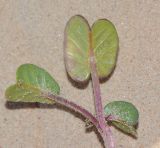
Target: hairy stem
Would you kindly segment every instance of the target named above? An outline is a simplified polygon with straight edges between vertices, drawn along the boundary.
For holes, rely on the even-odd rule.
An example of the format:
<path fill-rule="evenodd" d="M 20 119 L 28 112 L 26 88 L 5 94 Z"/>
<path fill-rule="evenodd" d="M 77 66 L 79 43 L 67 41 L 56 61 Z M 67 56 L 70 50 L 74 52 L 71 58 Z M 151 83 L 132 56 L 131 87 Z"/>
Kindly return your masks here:
<path fill-rule="evenodd" d="M 60 104 L 64 106 L 69 108 L 70 109 L 74 110 L 75 112 L 79 112 L 81 114 L 86 118 L 89 119 L 90 123 L 91 121 L 94 126 L 95 126 L 102 137 L 104 139 L 105 147 L 109 144 L 106 143 L 109 141 L 105 140 L 106 138 L 106 134 L 105 134 L 106 132 L 110 133 L 108 134 L 110 137 L 110 139 L 112 139 L 111 136 L 112 133 L 111 133 L 110 129 L 107 129 L 109 130 L 104 132 L 102 129 L 101 122 L 99 122 L 95 116 L 87 110 L 82 107 L 78 105 L 73 102 L 69 101 L 66 99 L 60 96 L 59 96 L 52 94 L 48 94 L 44 96 L 51 100 L 54 100 L 55 102 Z M 109 148 L 114 148 L 114 146 L 111 147 L 110 145 L 114 145 L 113 142 L 113 140 L 111 140 L 108 142 L 111 143 L 108 147 Z"/>
<path fill-rule="evenodd" d="M 95 58 L 92 48 L 90 51 L 90 61 L 91 73 L 93 89 L 95 102 L 96 116 L 99 123 L 99 125 L 102 131 L 102 139 L 103 137 L 105 147 L 112 148 L 116 147 L 114 145 L 114 141 L 112 135 L 112 133 L 108 125 L 106 125 L 106 124 L 103 108 L 102 104 L 100 88 L 99 79 L 97 72 Z"/>
<path fill-rule="evenodd" d="M 97 128 L 99 131 L 99 122 L 98 124 L 97 120 L 92 113 L 89 112 L 89 111 L 78 105 L 73 102 L 69 101 L 66 99 L 62 97 L 52 94 L 47 94 L 49 95 L 46 95 L 47 98 L 51 100 L 54 100 L 55 102 L 67 107 L 70 109 L 75 110 L 73 111 L 78 112 L 88 119 L 91 121 L 89 122 L 92 122 Z"/>

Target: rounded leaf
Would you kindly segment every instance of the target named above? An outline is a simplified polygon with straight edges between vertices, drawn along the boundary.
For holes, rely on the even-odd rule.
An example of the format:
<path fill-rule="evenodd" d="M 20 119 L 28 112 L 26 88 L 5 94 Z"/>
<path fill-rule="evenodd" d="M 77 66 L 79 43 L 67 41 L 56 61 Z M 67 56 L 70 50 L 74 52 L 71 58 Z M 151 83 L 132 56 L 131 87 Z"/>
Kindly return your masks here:
<path fill-rule="evenodd" d="M 136 125 L 138 122 L 139 115 L 138 111 L 134 105 L 128 102 L 122 101 L 114 101 L 110 103 L 105 106 L 105 113 L 106 115 L 110 115 L 114 117 L 116 121 L 117 120 L 122 121 L 129 125 Z"/>
<path fill-rule="evenodd" d="M 33 87 L 38 88 L 47 92 L 51 92 L 55 94 L 59 94 L 60 90 L 60 88 L 58 84 L 49 73 L 42 68 L 39 67 L 33 64 L 24 64 L 20 66 L 17 70 L 16 75 L 17 83 L 22 84 L 26 84 L 31 86 L 35 86 Z"/>
<path fill-rule="evenodd" d="M 83 16 L 75 15 L 77 16 L 73 16 L 69 21 L 66 26 L 65 33 L 65 45 L 64 49 L 65 63 L 66 69 L 71 78 L 75 80 L 76 81 L 84 81 L 88 79 L 90 75 L 89 60 L 89 44 L 90 46 L 89 39 L 89 35 L 90 29 L 88 23 L 85 18 L 81 17 Z"/>
<path fill-rule="evenodd" d="M 50 74 L 43 69 L 35 65 L 31 64 L 22 64 L 18 69 L 16 74 L 17 78 L 17 82 L 16 84 L 11 86 L 6 90 L 5 94 L 8 100 L 8 101 L 17 102 L 33 102 L 46 103 L 51 104 L 55 102 L 51 100 L 50 100 L 46 97 L 48 93 L 59 94 L 60 90 L 60 88 L 58 84 L 50 75 Z"/>
<path fill-rule="evenodd" d="M 116 59 L 118 50 L 118 35 L 116 29 L 113 24 L 109 21 L 105 19 L 100 19 L 94 23 L 91 30 L 92 30 L 92 47 L 94 51 L 97 67 L 97 71 L 100 78 L 102 78 L 106 77 L 111 73 L 114 68 L 116 63 Z"/>

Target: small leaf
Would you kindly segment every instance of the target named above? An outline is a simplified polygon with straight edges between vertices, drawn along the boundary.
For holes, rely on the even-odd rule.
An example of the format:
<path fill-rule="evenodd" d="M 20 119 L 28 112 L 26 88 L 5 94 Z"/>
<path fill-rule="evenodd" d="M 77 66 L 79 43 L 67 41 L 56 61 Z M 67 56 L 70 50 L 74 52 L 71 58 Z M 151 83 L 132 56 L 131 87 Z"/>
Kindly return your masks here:
<path fill-rule="evenodd" d="M 43 69 L 35 65 L 31 64 L 22 64 L 18 69 L 16 74 L 17 80 L 16 84 L 11 86 L 7 89 L 5 94 L 8 101 L 17 102 L 36 102 L 52 104 L 55 102 L 44 97 L 44 95 L 48 93 L 59 94 L 60 90 L 58 83 L 50 76 L 50 74 Z"/>
<path fill-rule="evenodd" d="M 126 123 L 122 121 L 117 121 L 119 120 L 115 121 L 117 120 L 113 121 L 110 122 L 114 125 L 114 126 L 118 128 L 124 132 L 132 135 L 136 137 L 137 137 L 137 133 L 135 127 L 131 125 L 129 125 Z"/>
<path fill-rule="evenodd" d="M 114 101 L 110 103 L 105 106 L 105 111 L 106 115 L 110 115 L 114 117 L 117 120 L 122 121 L 129 125 L 136 125 L 138 122 L 139 115 L 138 111 L 134 105 L 128 102 L 122 101 Z"/>
<path fill-rule="evenodd" d="M 105 112 L 107 116 L 111 115 L 111 118 L 109 118 L 108 122 L 112 122 L 110 123 L 112 124 L 116 127 L 123 131 L 123 132 L 128 133 L 136 137 L 137 137 L 137 135 L 136 130 L 134 126 L 138 123 L 138 120 L 139 116 L 138 111 L 134 105 L 128 102 L 122 101 L 114 101 L 110 103 L 105 106 Z"/>
<path fill-rule="evenodd" d="M 72 17 L 69 21 L 66 26 L 65 33 L 65 48 L 64 52 L 66 69 L 68 73 L 71 77 L 73 79 L 76 81 L 83 81 L 88 80 L 91 72 L 90 67 L 90 51 L 93 50 L 96 61 L 97 69 L 99 77 L 100 78 L 106 77 L 111 73 L 115 66 L 118 47 L 118 36 L 116 30 L 114 26 L 110 21 L 103 19 L 96 21 L 93 25 L 91 29 L 86 19 L 81 16 L 77 15 Z"/>

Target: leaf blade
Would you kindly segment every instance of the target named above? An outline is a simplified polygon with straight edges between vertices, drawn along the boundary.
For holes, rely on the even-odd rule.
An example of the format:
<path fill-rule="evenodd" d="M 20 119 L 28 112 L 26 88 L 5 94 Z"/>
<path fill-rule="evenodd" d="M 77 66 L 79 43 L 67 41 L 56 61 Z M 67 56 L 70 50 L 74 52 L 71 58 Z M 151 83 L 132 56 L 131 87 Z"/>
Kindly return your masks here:
<path fill-rule="evenodd" d="M 139 115 L 138 111 L 134 105 L 128 102 L 124 101 L 115 101 L 108 103 L 105 107 L 105 113 L 106 115 L 110 115 L 114 117 L 117 120 L 123 121 L 127 123 L 129 125 L 136 125 L 138 123 Z"/>
<path fill-rule="evenodd" d="M 118 49 L 118 35 L 116 29 L 113 24 L 109 21 L 104 19 L 100 19 L 95 22 L 92 27 L 92 41 L 93 39 L 92 45 L 94 52 L 96 60 L 97 67 L 97 71 L 100 78 L 102 78 L 106 77 L 111 73 L 114 68 L 116 64 L 116 61 Z"/>
<path fill-rule="evenodd" d="M 58 84 L 50 75 L 50 74 L 43 69 L 35 65 L 31 64 L 23 64 L 17 69 L 16 76 L 17 81 L 16 84 L 11 86 L 6 90 L 5 95 L 8 101 L 17 102 L 37 102 L 42 103 L 53 104 L 54 102 L 43 96 L 46 95 L 48 93 L 59 94 L 60 90 L 60 88 Z"/>
<path fill-rule="evenodd" d="M 37 89 L 28 87 L 26 86 L 19 86 L 16 84 L 14 85 L 13 85 L 8 88 L 7 89 L 5 93 L 5 95 L 7 99 L 7 101 L 16 102 L 28 102 L 32 103 L 36 102 L 50 104 L 54 104 L 55 102 L 44 97 L 41 91 Z"/>
<path fill-rule="evenodd" d="M 125 133 L 131 134 L 132 135 L 136 137 L 137 137 L 137 133 L 135 127 L 135 126 L 138 122 L 139 115 L 138 111 L 134 105 L 128 102 L 122 101 L 115 101 L 108 103 L 105 107 L 105 112 L 106 116 L 111 116 L 111 117 L 110 119 L 109 117 L 107 121 Z"/>
<path fill-rule="evenodd" d="M 33 85 L 38 88 L 44 89 L 46 92 L 47 90 L 56 94 L 59 94 L 60 90 L 60 88 L 58 84 L 52 77 L 48 72 L 41 68 L 35 65 L 31 64 L 24 64 L 20 66 L 17 70 L 16 75 L 17 83 L 24 83 L 29 85 Z"/>
<path fill-rule="evenodd" d="M 75 16 L 73 16 L 69 21 L 66 26 L 65 33 L 65 47 L 64 51 L 65 61 L 66 70 L 73 80 L 78 81 L 84 81 L 88 79 L 90 74 L 89 59 L 89 36 L 90 28 L 86 19 L 81 16 L 77 15 Z"/>

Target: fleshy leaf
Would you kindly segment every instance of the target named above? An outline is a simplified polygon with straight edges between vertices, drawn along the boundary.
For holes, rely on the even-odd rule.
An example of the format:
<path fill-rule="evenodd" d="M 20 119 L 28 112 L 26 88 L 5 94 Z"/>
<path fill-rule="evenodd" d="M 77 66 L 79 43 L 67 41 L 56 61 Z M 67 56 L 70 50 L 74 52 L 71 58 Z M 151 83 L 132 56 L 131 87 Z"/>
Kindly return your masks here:
<path fill-rule="evenodd" d="M 65 59 L 66 68 L 68 73 L 71 77 L 73 79 L 77 81 L 84 81 L 88 79 L 90 74 L 89 61 L 89 35 L 90 29 L 88 24 L 86 20 L 81 16 L 77 15 L 72 17 L 67 24 L 65 31 L 65 49 L 64 53 Z"/>
<path fill-rule="evenodd" d="M 118 37 L 117 32 L 114 26 L 110 21 L 103 19 L 102 19 L 95 22 L 92 27 L 92 45 L 94 52 L 96 60 L 97 67 L 97 71 L 100 78 L 103 78 L 108 76 L 112 71 L 115 66 L 116 62 L 116 59 L 118 47 Z"/>
<path fill-rule="evenodd" d="M 105 106 L 105 113 L 107 116 L 110 115 L 114 117 L 116 121 L 117 120 L 122 121 L 126 123 L 128 125 L 136 125 L 138 122 L 139 115 L 138 111 L 134 105 L 128 102 L 122 101 L 114 101 L 110 103 Z"/>
<path fill-rule="evenodd" d="M 60 88 L 58 84 L 50 75 L 50 74 L 43 69 L 35 65 L 31 64 L 22 64 L 18 69 L 16 74 L 17 80 L 16 84 L 11 86 L 7 89 L 5 94 L 8 101 L 17 102 L 35 102 L 52 104 L 55 102 L 44 97 L 47 93 L 59 94 L 60 90 Z"/>
<path fill-rule="evenodd" d="M 118 47 L 118 36 L 116 30 L 114 26 L 110 21 L 103 19 L 97 21 L 93 24 L 92 28 L 90 28 L 86 19 L 81 16 L 77 15 L 71 18 L 67 24 L 65 31 L 65 48 L 64 53 L 65 59 L 66 69 L 68 73 L 71 77 L 73 79 L 76 81 L 84 81 L 88 79 L 90 75 L 90 50 L 93 50 L 95 56 L 99 78 L 107 77 L 112 71 L 114 68 L 116 63 L 116 59 Z"/>
<path fill-rule="evenodd" d="M 126 123 L 122 121 L 114 120 L 116 121 L 111 121 L 112 124 L 119 129 L 125 133 L 131 134 L 132 135 L 136 137 L 137 137 L 137 133 L 135 127 L 131 125 L 129 125 Z"/>

